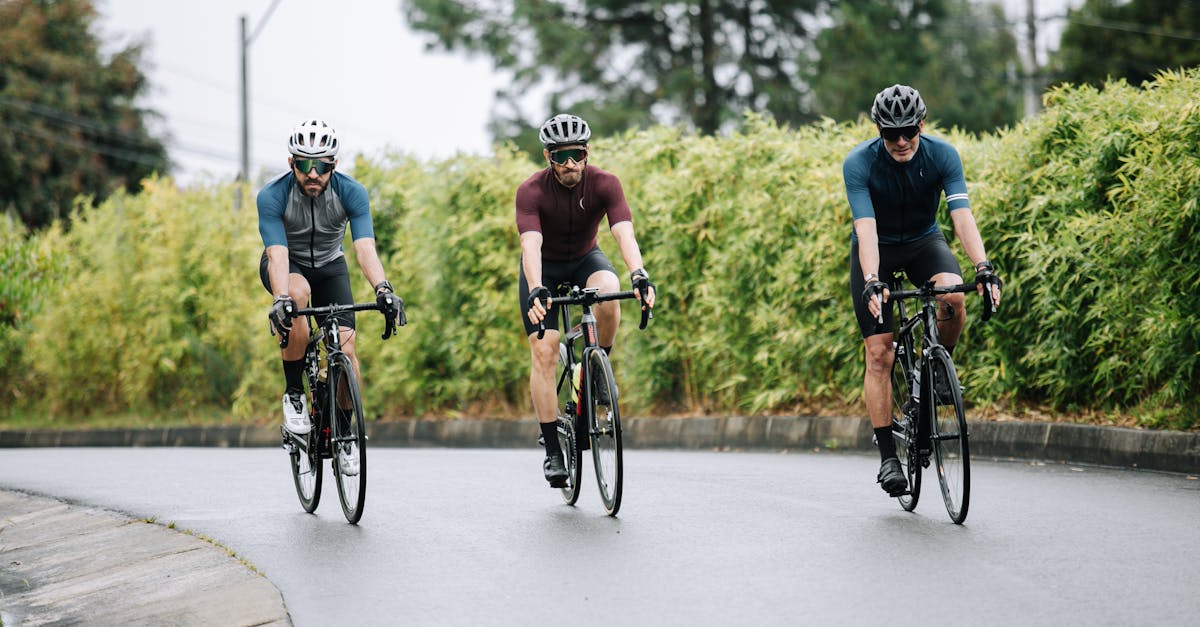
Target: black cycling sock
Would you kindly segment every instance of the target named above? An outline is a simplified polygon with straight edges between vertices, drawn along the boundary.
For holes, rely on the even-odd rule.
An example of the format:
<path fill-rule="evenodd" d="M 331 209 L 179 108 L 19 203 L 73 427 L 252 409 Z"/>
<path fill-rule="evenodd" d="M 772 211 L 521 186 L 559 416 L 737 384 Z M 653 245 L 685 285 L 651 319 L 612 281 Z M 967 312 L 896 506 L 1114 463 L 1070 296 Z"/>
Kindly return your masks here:
<path fill-rule="evenodd" d="M 873 429 L 876 439 L 881 457 L 881 462 L 893 458 L 897 458 L 896 447 L 895 441 L 892 434 L 892 430 L 890 426 L 887 427 L 877 428 Z"/>
<path fill-rule="evenodd" d="M 612 347 L 611 345 L 606 347 L 602 346 L 601 347 L 607 355 L 611 355 L 612 349 L 613 351 L 613 345 Z"/>
<path fill-rule="evenodd" d="M 554 421 L 549 423 L 539 423 L 540 429 L 542 434 L 547 455 L 561 455 L 562 452 L 557 433 L 557 427 Z"/>
<path fill-rule="evenodd" d="M 303 379 L 305 359 L 301 359 L 296 361 L 282 360 L 283 368 L 287 391 L 293 391 L 302 392 L 304 388 Z"/>

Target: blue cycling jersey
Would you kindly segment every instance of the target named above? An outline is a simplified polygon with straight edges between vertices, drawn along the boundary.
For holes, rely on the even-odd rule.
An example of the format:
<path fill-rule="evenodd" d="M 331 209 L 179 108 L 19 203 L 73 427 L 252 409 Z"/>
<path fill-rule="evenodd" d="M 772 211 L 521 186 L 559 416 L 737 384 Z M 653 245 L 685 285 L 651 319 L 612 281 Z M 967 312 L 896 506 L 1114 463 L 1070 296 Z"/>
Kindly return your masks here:
<path fill-rule="evenodd" d="M 344 255 L 342 242 L 348 222 L 354 240 L 374 237 L 368 195 L 364 187 L 350 176 L 334 171 L 326 189 L 317 197 L 306 196 L 296 181 L 293 173 L 289 171 L 270 181 L 257 195 L 259 227 L 264 246 L 283 245 L 289 249 L 289 259 L 306 267 L 318 268 Z"/>
<path fill-rule="evenodd" d="M 897 163 L 887 152 L 880 137 L 859 143 L 848 155 L 843 166 L 844 181 L 853 219 L 875 218 L 880 244 L 903 244 L 938 232 L 936 213 L 943 190 L 950 211 L 970 208 L 961 159 L 956 149 L 946 141 L 922 134 L 913 158 L 906 163 Z M 852 228 L 851 241 L 858 241 Z"/>

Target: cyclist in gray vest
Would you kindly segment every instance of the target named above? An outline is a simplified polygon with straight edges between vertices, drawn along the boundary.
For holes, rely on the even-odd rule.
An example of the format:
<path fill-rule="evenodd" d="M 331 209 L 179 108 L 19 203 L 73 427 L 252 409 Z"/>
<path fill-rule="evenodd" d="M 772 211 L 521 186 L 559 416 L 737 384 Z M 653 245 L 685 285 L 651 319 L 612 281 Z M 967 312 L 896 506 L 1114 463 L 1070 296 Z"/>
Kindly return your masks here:
<path fill-rule="evenodd" d="M 303 386 L 304 352 L 309 331 L 306 317 L 291 318 L 296 308 L 354 303 L 342 242 L 348 223 L 350 227 L 357 261 L 368 282 L 372 285 L 383 315 L 405 325 L 403 301 L 395 294 L 376 251 L 368 197 L 364 187 L 348 175 L 336 171 L 339 143 L 336 131 L 322 120 L 310 119 L 296 126 L 289 137 L 289 170 L 269 182 L 257 195 L 258 225 L 265 249 L 260 260 L 260 278 L 265 288 L 275 297 L 268 316 L 278 333 L 291 333 L 305 341 L 291 341 L 281 352 L 285 384 L 282 402 L 285 429 L 297 434 L 307 434 L 312 427 Z M 358 375 L 359 365 L 355 351 L 354 312 L 340 313 L 341 346 Z"/>

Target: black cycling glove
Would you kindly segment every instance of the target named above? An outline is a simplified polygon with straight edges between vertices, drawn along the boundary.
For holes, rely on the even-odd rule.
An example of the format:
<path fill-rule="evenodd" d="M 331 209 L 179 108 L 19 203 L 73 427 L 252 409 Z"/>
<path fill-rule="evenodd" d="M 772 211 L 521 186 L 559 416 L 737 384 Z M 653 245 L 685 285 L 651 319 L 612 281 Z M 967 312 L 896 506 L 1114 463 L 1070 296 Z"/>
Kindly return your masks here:
<path fill-rule="evenodd" d="M 296 309 L 295 301 L 287 294 L 276 296 L 269 312 L 269 319 L 274 330 L 281 335 L 286 335 L 290 330 L 292 326 L 292 318 Z"/>
<path fill-rule="evenodd" d="M 655 284 L 651 281 L 647 272 L 643 269 L 639 269 L 632 272 L 630 276 L 633 289 L 638 291 L 641 300 L 644 301 L 651 289 L 657 289 Z"/>
<path fill-rule="evenodd" d="M 391 284 L 385 280 L 375 286 L 377 306 L 385 318 L 386 324 L 383 339 L 388 339 L 396 323 L 403 327 L 407 323 L 403 300 L 395 294 Z"/>
<path fill-rule="evenodd" d="M 882 295 L 884 290 L 888 287 L 886 283 L 876 278 L 867 282 L 862 293 L 862 299 L 864 304 L 869 306 L 870 301 L 873 296 L 880 295 L 880 304 L 882 308 Z"/>
<path fill-rule="evenodd" d="M 994 285 L 998 288 L 1003 288 L 1003 282 L 995 273 L 994 268 L 990 261 L 984 260 L 975 265 L 976 270 L 975 283 L 982 285 Z"/>
<path fill-rule="evenodd" d="M 543 307 L 547 307 L 551 294 L 550 290 L 544 286 L 540 286 L 530 291 L 526 304 L 526 313 L 532 309 L 535 301 L 541 301 Z"/>

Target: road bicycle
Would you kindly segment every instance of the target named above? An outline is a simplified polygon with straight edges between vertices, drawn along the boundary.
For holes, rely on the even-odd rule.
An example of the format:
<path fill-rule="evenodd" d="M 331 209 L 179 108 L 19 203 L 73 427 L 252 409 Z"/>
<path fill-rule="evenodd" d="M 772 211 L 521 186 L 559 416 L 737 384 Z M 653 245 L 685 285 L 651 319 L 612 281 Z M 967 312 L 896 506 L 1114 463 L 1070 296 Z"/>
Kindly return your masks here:
<path fill-rule="evenodd" d="M 328 306 L 296 309 L 292 317 L 308 316 L 310 333 L 305 353 L 305 375 L 312 428 L 306 435 L 296 435 L 281 426 L 282 443 L 289 456 L 296 491 L 303 509 L 310 514 L 316 510 L 320 502 L 323 474 L 323 459 L 330 459 L 343 513 L 348 522 L 355 524 L 361 519 L 365 505 L 367 474 L 367 438 L 357 377 L 349 357 L 342 352 L 338 313 L 379 310 L 377 303 L 358 303 L 348 305 L 334 304 Z M 385 322 L 384 340 L 390 337 L 395 328 L 395 319 Z M 281 347 L 287 347 L 288 335 L 283 333 L 279 342 Z M 357 454 L 357 465 L 351 459 Z"/>
<path fill-rule="evenodd" d="M 561 329 L 570 329 L 561 335 L 557 371 L 558 408 L 557 413 L 557 432 L 568 474 L 567 485 L 560 490 L 567 505 L 575 504 L 579 495 L 584 450 L 591 449 L 598 489 L 607 514 L 615 517 L 621 505 L 623 482 L 623 453 L 619 406 L 619 395 L 608 354 L 598 345 L 595 317 L 591 309 L 595 303 L 636 298 L 633 291 L 600 294 L 598 289 L 564 285 L 559 287 L 551 302 L 560 311 Z M 642 307 L 639 329 L 644 329 L 652 315 L 650 307 Z M 580 321 L 572 327 L 570 306 L 578 306 L 581 310 Z M 539 324 L 538 339 L 544 336 L 544 325 Z"/>
<path fill-rule="evenodd" d="M 976 284 L 937 286 L 930 280 L 915 290 L 901 290 L 903 275 L 897 272 L 890 280 L 890 302 L 895 303 L 896 313 L 893 335 L 894 361 L 892 369 L 893 431 L 898 456 L 910 489 L 897 497 L 903 509 L 911 512 L 919 501 L 923 468 L 928 468 L 932 457 L 947 513 L 954 523 L 961 524 L 967 517 L 970 493 L 969 431 L 963 408 L 962 389 L 950 354 L 939 341 L 937 323 L 938 297 L 946 294 L 976 292 Z M 983 321 L 987 321 L 995 310 L 989 289 L 984 289 Z M 919 301 L 919 311 L 910 318 L 905 305 L 906 299 Z"/>

